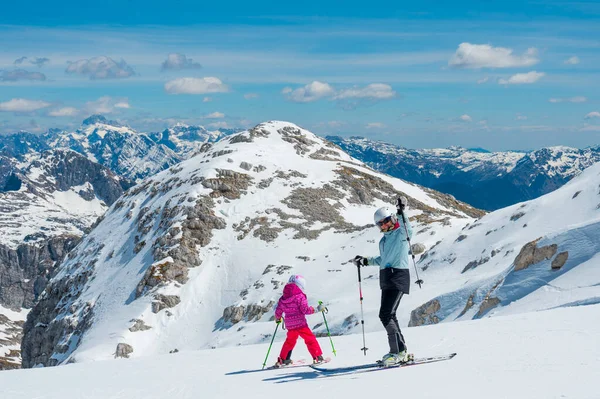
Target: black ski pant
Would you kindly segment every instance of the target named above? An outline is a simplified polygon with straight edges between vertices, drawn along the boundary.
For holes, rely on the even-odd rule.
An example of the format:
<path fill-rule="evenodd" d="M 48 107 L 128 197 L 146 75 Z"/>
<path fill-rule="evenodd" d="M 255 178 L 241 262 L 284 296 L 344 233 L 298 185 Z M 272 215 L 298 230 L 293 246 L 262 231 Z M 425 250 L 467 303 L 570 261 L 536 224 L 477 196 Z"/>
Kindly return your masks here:
<path fill-rule="evenodd" d="M 379 317 L 383 325 L 387 332 L 390 350 L 390 353 L 397 353 L 406 350 L 405 341 L 400 329 L 396 315 L 397 308 L 403 295 L 403 292 L 397 289 L 382 289 L 381 304 Z"/>

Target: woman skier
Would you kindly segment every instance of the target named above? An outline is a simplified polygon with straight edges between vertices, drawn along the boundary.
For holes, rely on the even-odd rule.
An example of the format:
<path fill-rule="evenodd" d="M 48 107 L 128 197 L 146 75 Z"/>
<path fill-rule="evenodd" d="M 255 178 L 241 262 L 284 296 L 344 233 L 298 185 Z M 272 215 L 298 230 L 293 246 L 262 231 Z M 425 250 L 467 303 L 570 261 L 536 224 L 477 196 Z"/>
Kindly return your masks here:
<path fill-rule="evenodd" d="M 404 294 L 409 294 L 410 285 L 409 258 L 409 242 L 412 235 L 412 228 L 406 219 L 406 227 L 401 219 L 397 217 L 403 212 L 407 202 L 405 196 L 398 199 L 396 213 L 389 207 L 379 208 L 374 215 L 374 220 L 383 235 L 379 243 L 380 256 L 374 257 L 365 257 L 358 255 L 353 260 L 356 266 L 378 265 L 381 269 L 379 274 L 381 293 L 381 301 L 379 317 L 387 332 L 389 344 L 389 353 L 384 355 L 381 362 L 384 366 L 388 366 L 408 361 L 407 347 L 396 317 L 396 312 L 401 299 Z"/>

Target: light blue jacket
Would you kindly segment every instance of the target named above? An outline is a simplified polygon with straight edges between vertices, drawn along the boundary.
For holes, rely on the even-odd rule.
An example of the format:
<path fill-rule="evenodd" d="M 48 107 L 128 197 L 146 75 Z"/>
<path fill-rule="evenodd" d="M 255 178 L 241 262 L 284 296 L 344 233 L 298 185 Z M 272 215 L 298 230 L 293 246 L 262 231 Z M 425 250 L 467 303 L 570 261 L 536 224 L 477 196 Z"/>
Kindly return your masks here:
<path fill-rule="evenodd" d="M 381 269 L 390 268 L 409 269 L 408 257 L 409 253 L 409 244 L 407 240 L 405 228 L 400 215 L 398 215 L 398 219 L 399 227 L 391 231 L 383 233 L 384 234 L 379 243 L 380 256 L 374 257 L 368 257 L 368 265 L 379 265 Z M 406 226 L 410 238 L 412 238 L 412 228 L 407 218 Z"/>

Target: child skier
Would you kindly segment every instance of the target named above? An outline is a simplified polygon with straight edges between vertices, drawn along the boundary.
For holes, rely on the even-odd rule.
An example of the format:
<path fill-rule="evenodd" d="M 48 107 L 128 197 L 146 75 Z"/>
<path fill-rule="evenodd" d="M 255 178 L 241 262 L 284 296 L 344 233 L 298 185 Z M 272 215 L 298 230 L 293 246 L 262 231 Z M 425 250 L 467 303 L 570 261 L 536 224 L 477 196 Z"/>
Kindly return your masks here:
<path fill-rule="evenodd" d="M 313 363 L 317 364 L 324 361 L 321 348 L 315 336 L 308 326 L 305 315 L 325 311 L 324 305 L 320 304 L 315 308 L 308 305 L 307 298 L 304 292 L 305 288 L 305 279 L 300 275 L 292 275 L 284 288 L 282 297 L 279 300 L 275 312 L 275 319 L 278 324 L 282 322 L 282 315 L 285 315 L 285 325 L 288 331 L 287 336 L 280 353 L 279 357 L 275 366 L 280 367 L 293 363 L 289 356 L 294 347 L 299 336 L 303 338 L 313 359 Z"/>

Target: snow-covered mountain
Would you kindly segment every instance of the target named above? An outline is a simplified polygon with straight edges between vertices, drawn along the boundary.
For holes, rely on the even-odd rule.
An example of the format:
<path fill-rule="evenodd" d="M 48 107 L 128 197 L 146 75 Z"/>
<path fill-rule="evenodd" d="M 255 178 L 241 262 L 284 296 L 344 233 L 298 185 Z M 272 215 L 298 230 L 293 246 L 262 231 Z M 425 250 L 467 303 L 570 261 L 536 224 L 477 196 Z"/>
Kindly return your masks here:
<path fill-rule="evenodd" d="M 0 156 L 0 369 L 19 366 L 19 351 L 23 322 L 28 309 L 32 307 L 37 297 L 44 289 L 47 282 L 68 251 L 75 247 L 81 237 L 90 227 L 123 192 L 120 179 L 106 168 L 71 150 L 51 150 L 40 153 L 28 153 L 20 161 L 14 158 Z"/>
<path fill-rule="evenodd" d="M 171 351 L 262 342 L 271 328 L 272 306 L 291 273 L 305 274 L 313 293 L 344 309 L 355 297 L 348 292 L 355 274 L 340 273 L 344 267 L 354 270 L 346 261 L 358 252 L 374 251 L 379 232 L 372 228 L 372 214 L 377 207 L 391 203 L 401 194 L 408 197 L 417 241 L 427 247 L 432 246 L 443 235 L 458 230 L 484 213 L 446 195 L 375 172 L 330 143 L 295 125 L 283 122 L 268 122 L 203 147 L 200 154 L 145 180 L 125 193 L 111 208 L 97 226 L 67 258 L 28 317 L 22 349 L 24 367 L 111 358 L 117 353 L 131 353 L 135 357 Z M 340 311 L 329 326 L 339 333 L 350 332 L 357 326 L 353 313 Z M 366 291 L 376 296 L 376 282 L 374 268 L 365 278 Z"/>
<path fill-rule="evenodd" d="M 600 147 L 587 148 L 583 150 L 561 146 L 544 148 L 531 152 L 490 152 L 454 147 L 446 149 L 428 149 L 412 150 L 379 141 L 373 141 L 360 137 L 342 138 L 335 135 L 326 138 L 338 145 L 352 156 L 385 173 L 453 195 L 460 200 L 482 209 L 493 210 L 538 197 L 559 188 L 587 167 L 600 160 Z"/>
<path fill-rule="evenodd" d="M 186 159 L 200 152 L 202 144 L 215 142 L 226 136 L 239 132 L 241 129 L 226 129 L 220 128 L 216 130 L 210 131 L 202 126 L 191 126 L 180 123 L 159 133 L 151 133 L 150 137 L 156 142 L 164 145 L 172 150 L 184 159 Z"/>
<path fill-rule="evenodd" d="M 48 133 L 46 138 L 48 145 L 52 148 L 60 148 L 71 149 L 84 155 L 89 159 L 106 167 L 119 176 L 135 181 L 140 181 L 146 177 L 159 172 L 181 161 L 182 157 L 177 154 L 167 147 L 154 141 L 146 134 L 137 132 L 130 128 L 108 120 L 100 115 L 94 115 L 85 120 L 80 128 L 73 132 L 64 131 Z"/>

